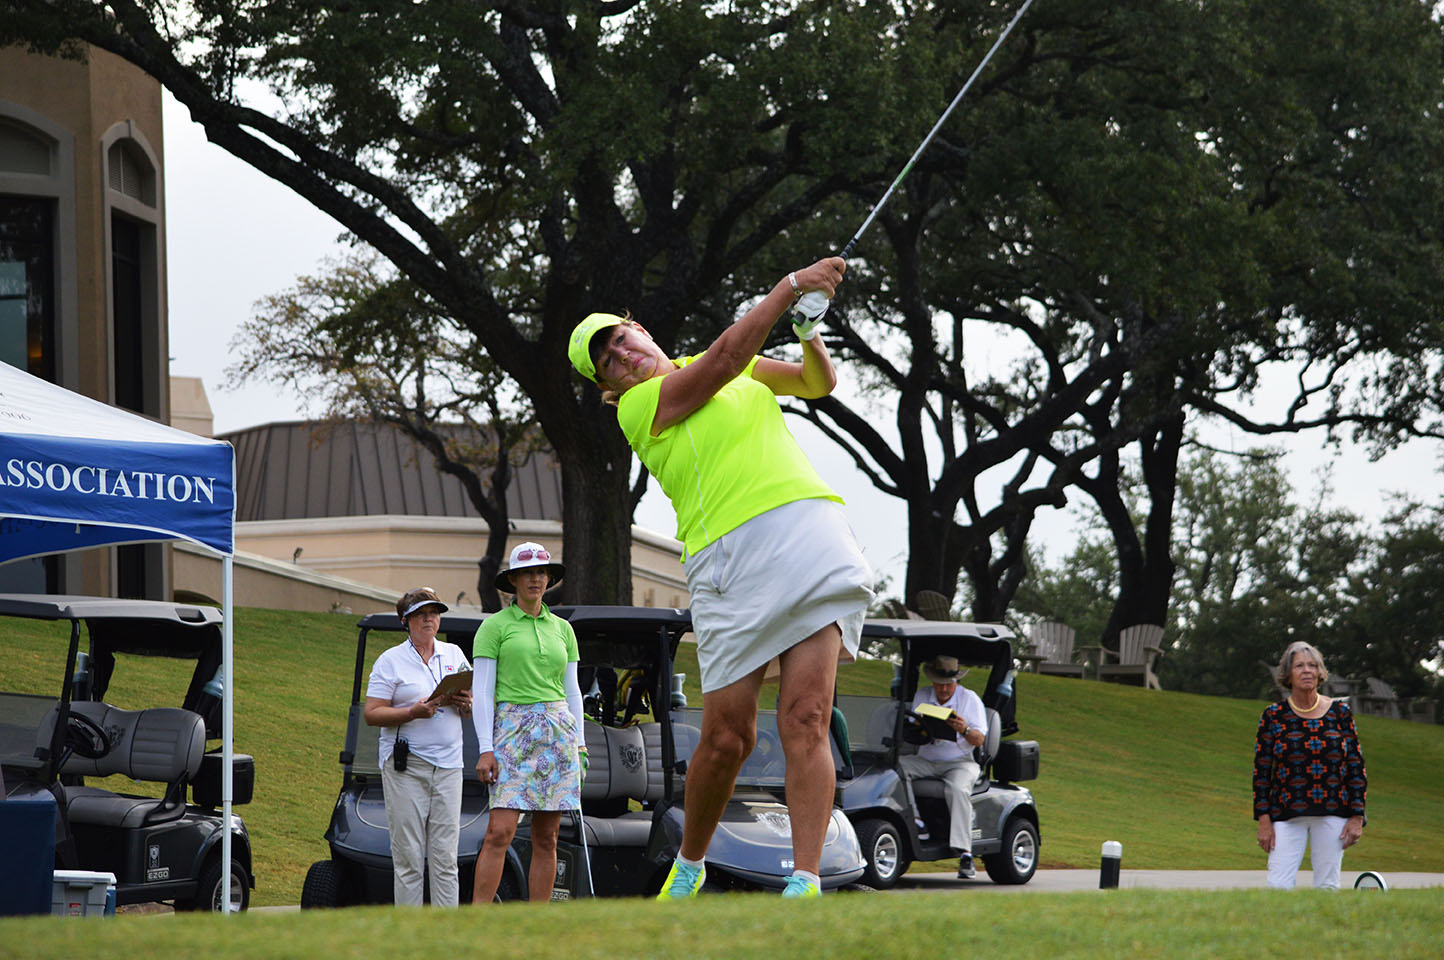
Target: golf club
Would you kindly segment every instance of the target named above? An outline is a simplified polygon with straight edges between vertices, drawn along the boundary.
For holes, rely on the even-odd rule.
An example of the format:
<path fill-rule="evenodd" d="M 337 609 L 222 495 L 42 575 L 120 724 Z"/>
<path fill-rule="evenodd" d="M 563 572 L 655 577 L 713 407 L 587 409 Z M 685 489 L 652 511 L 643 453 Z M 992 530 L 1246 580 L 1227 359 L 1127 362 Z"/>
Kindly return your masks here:
<path fill-rule="evenodd" d="M 859 239 L 909 173 L 918 159 L 958 105 L 1034 0 L 1026 0 L 1016 13 L 958 93 L 901 170 L 859 228 L 838 255 L 844 259 L 848 258 Z"/>
<path fill-rule="evenodd" d="M 918 159 L 928 146 L 1034 0 L 1025 0 L 963 86 L 917 148 L 852 237 L 838 255 L 845 260 L 849 257 L 858 241 L 909 173 Z M 820 291 L 813 291 L 802 296 L 793 307 L 794 311 L 805 319 L 795 326 L 800 336 L 816 327 L 832 301 Z"/>
<path fill-rule="evenodd" d="M 588 895 L 592 897 L 596 896 L 594 887 L 590 861 L 589 850 L 586 838 L 586 827 L 583 813 L 580 806 L 574 811 L 577 817 L 578 829 L 583 852 L 583 860 L 586 878 L 586 887 Z"/>

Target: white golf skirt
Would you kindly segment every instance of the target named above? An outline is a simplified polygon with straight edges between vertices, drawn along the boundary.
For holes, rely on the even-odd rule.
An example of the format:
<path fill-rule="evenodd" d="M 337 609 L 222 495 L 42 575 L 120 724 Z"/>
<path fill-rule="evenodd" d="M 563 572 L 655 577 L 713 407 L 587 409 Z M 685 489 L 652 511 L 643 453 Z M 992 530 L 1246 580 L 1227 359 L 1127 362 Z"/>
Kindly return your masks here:
<path fill-rule="evenodd" d="M 836 621 L 848 656 L 856 656 L 866 610 L 873 597 L 871 571 L 839 504 L 827 499 L 804 499 L 773 508 L 734 529 L 685 561 L 703 693 L 721 689 L 745 677 L 791 647 Z"/>

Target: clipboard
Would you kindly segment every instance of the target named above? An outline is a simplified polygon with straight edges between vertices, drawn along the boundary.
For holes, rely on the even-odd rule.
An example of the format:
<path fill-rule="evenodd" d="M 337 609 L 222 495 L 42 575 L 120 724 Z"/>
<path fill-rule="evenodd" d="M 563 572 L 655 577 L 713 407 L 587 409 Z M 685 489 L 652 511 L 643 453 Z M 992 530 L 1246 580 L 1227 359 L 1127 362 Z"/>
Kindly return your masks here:
<path fill-rule="evenodd" d="M 920 717 L 922 725 L 932 739 L 940 741 L 956 741 L 958 737 L 957 731 L 950 726 L 947 721 L 956 714 L 952 709 L 929 703 L 920 703 L 912 709 Z"/>
<path fill-rule="evenodd" d="M 442 697 L 464 690 L 470 690 L 472 685 L 472 670 L 463 670 L 444 676 L 427 699 L 431 700 Z"/>

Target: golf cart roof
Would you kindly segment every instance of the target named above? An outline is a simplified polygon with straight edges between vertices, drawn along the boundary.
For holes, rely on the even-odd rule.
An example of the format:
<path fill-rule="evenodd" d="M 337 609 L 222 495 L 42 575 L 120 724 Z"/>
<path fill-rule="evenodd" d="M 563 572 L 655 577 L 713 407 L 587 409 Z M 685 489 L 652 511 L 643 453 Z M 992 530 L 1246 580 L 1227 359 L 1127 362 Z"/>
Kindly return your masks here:
<path fill-rule="evenodd" d="M 222 620 L 221 610 L 211 607 L 161 601 L 65 595 L 0 594 L 0 616 L 12 616 L 48 620 L 141 620 L 184 625 L 187 629 L 206 624 L 219 624 Z"/>
<path fill-rule="evenodd" d="M 18 617 L 41 620 L 84 621 L 90 637 L 92 654 L 118 653 L 198 659 L 213 650 L 218 654 L 221 642 L 222 613 L 218 608 L 171 602 L 82 596 L 15 594 L 0 594 L 0 617 Z"/>

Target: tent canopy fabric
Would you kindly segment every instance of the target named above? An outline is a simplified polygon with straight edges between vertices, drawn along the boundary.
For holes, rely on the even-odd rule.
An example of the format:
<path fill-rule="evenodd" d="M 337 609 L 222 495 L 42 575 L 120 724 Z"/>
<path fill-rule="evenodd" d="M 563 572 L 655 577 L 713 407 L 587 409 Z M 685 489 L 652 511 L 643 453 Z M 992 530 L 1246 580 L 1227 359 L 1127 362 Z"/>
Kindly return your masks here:
<path fill-rule="evenodd" d="M 0 562 L 94 546 L 178 539 L 194 541 L 222 555 L 222 569 L 222 823 L 230 824 L 233 798 L 233 574 L 235 491 L 234 449 L 228 443 L 194 435 L 76 394 L 0 361 Z M 221 877 L 231 876 L 232 831 L 221 830 Z"/>
<path fill-rule="evenodd" d="M 227 442 L 197 436 L 93 400 L 0 362 L 0 562 L 103 545 L 182 539 L 201 544 L 223 555 L 233 555 L 234 451 Z"/>

